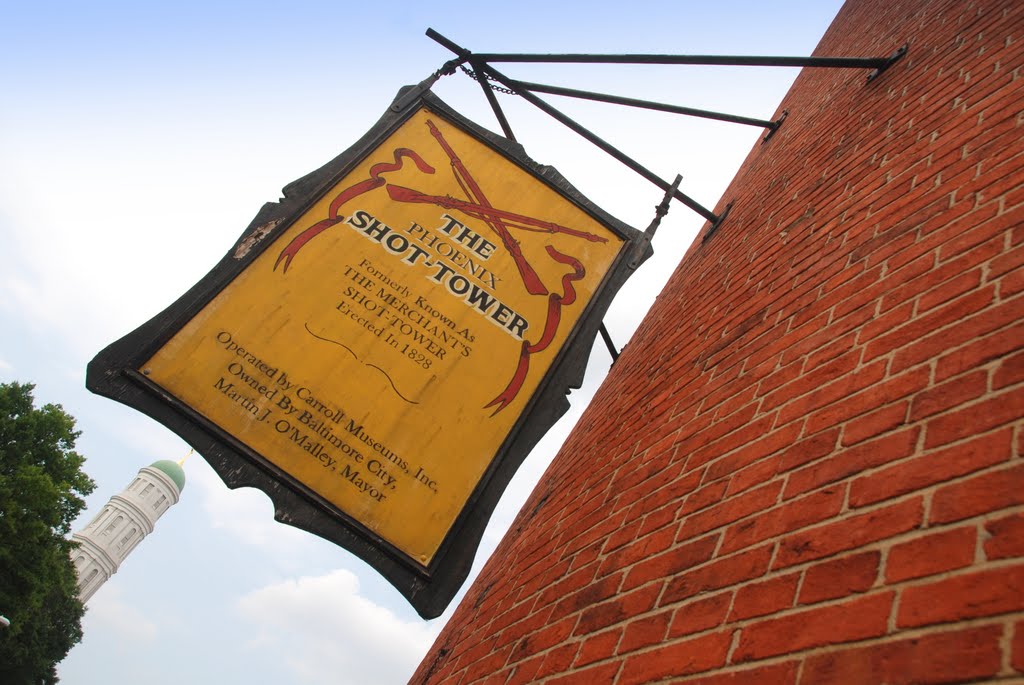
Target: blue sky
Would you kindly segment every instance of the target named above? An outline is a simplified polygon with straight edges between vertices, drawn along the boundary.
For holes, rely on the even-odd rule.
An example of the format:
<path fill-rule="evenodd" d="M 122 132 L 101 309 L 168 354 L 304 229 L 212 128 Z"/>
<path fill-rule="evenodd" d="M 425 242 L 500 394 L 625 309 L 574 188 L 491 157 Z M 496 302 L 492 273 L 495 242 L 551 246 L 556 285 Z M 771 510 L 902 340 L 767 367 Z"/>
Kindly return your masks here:
<path fill-rule="evenodd" d="M 451 56 L 423 34 L 429 26 L 477 52 L 640 52 L 687 54 L 809 54 L 839 8 L 838 0 L 688 2 L 466 3 L 238 2 L 115 3 L 6 3 L 0 27 L 0 166 L 0 381 L 35 381 L 38 401 L 62 403 L 78 420 L 87 470 L 99 484 L 84 520 L 131 480 L 138 468 L 157 459 L 183 457 L 188 447 L 166 429 L 138 413 L 84 390 L 85 365 L 101 348 L 141 324 L 184 292 L 226 252 L 263 203 L 278 199 L 281 186 L 319 166 L 355 141 L 383 113 L 398 88 L 425 78 Z M 58 669 L 66 683 L 174 683 L 392 683 L 406 681 L 446 618 L 424 623 L 391 587 L 351 554 L 317 538 L 274 522 L 269 501 L 257 491 L 228 491 L 198 455 L 189 460 L 184 496 L 89 604 L 83 641 Z M 683 191 L 711 207 L 761 133 L 753 128 L 549 97 L 545 98 L 667 179 L 683 173 Z M 790 69 L 503 65 L 510 76 L 770 119 L 796 72 Z M 663 193 L 526 104 L 501 95 L 519 139 L 533 159 L 555 166 L 597 204 L 633 226 L 645 227 Z M 656 256 L 628 283 L 606 319 L 617 344 L 625 344 L 702 223 L 700 218 L 676 202 L 655 239 Z M 608 354 L 597 345 L 584 388 L 572 395 L 573 409 L 530 456 L 501 501 L 478 556 L 477 568 L 495 545 L 609 367 Z M 477 84 L 460 73 L 440 80 L 434 90 L 441 98 L 487 128 L 497 128 Z"/>

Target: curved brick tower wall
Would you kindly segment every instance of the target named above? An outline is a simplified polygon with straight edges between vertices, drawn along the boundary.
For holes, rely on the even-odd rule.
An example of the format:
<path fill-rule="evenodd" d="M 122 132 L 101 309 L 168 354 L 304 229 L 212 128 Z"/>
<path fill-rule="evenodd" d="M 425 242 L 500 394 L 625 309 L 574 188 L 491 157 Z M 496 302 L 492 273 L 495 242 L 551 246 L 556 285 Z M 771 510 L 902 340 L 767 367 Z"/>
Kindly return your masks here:
<path fill-rule="evenodd" d="M 706 242 L 694 244 L 522 512 L 413 677 L 413 683 L 639 683 L 665 681 L 710 683 L 912 683 L 985 681 L 1024 674 L 1024 105 L 1024 4 L 1016 0 L 849 0 L 818 48 L 821 55 L 887 55 L 907 41 L 909 56 L 871 84 L 860 70 L 803 70 L 782 105 L 791 115 L 773 140 L 753 150 L 724 197 L 736 203 L 723 227 Z"/>

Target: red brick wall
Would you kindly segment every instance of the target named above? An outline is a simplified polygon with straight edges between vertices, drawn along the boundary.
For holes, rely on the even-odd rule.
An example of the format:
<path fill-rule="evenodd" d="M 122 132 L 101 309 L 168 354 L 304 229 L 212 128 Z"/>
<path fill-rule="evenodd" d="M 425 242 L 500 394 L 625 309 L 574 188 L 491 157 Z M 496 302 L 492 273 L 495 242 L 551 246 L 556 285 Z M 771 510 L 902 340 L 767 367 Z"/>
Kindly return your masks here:
<path fill-rule="evenodd" d="M 804 70 L 782 105 L 791 114 L 775 138 L 753 150 L 725 196 L 736 203 L 725 225 L 705 243 L 694 244 L 526 506 L 413 679 L 417 683 L 636 683 L 658 681 L 717 683 L 913 683 L 981 681 L 1024 674 L 1024 184 L 1024 4 L 1018 0 L 850 0 L 822 41 L 818 55 L 885 55 L 909 41 L 909 56 L 870 85 L 862 71 Z"/>

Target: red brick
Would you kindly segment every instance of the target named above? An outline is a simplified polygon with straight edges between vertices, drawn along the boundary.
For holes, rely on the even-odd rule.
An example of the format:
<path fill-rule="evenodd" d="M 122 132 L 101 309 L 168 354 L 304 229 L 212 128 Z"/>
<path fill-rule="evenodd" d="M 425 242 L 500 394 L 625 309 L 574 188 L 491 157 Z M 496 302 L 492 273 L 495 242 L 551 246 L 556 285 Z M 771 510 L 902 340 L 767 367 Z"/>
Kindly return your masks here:
<path fill-rule="evenodd" d="M 583 641 L 577 654 L 574 666 L 581 667 L 608 658 L 614 654 L 623 633 L 622 628 L 617 628 L 589 636 Z"/>
<path fill-rule="evenodd" d="M 986 679 L 997 674 L 1001 667 L 1001 626 L 985 626 L 954 632 L 946 632 L 862 647 L 855 647 L 808 657 L 804 664 L 800 681 L 801 685 L 848 685 L 858 683 L 885 683 L 889 685 L 920 685 L 926 683 L 965 682 Z"/>
<path fill-rule="evenodd" d="M 853 549 L 912 530 L 920 526 L 923 515 L 923 504 L 921 498 L 913 498 L 869 512 L 792 534 L 782 539 L 773 568 L 782 568 L 832 555 L 839 552 Z"/>
<path fill-rule="evenodd" d="M 668 632 L 669 639 L 714 628 L 722 624 L 725 619 L 732 597 L 732 592 L 724 592 L 710 597 L 689 602 L 675 610 L 675 614 Z"/>
<path fill-rule="evenodd" d="M 622 586 L 623 590 L 631 589 L 657 579 L 662 579 L 679 573 L 692 567 L 710 560 L 718 544 L 720 534 L 715 534 L 679 546 L 649 559 L 639 562 L 627 573 Z"/>
<path fill-rule="evenodd" d="M 596 685 L 600 683 L 610 683 L 615 681 L 615 676 L 620 667 L 620 663 L 616 662 L 615 663 L 605 664 L 563 675 L 544 681 L 549 685 Z"/>
<path fill-rule="evenodd" d="M 985 529 L 989 537 L 984 541 L 984 550 L 988 560 L 1020 557 L 1024 556 L 1024 513 L 1017 513 L 1006 517 L 990 521 L 985 524 Z"/>
<path fill-rule="evenodd" d="M 797 423 L 767 434 L 753 441 L 749 444 L 709 465 L 708 472 L 708 479 L 713 480 L 734 473 L 740 468 L 781 450 L 793 444 L 800 432 L 800 427 Z"/>
<path fill-rule="evenodd" d="M 685 520 L 679 529 L 678 538 L 690 539 L 698 536 L 770 507 L 775 503 L 782 488 L 782 481 L 778 480 L 725 500 L 719 504 L 691 516 Z"/>
<path fill-rule="evenodd" d="M 1024 351 L 1008 357 L 1001 362 L 993 375 L 993 389 L 1000 389 L 1004 387 L 1024 381 Z"/>
<path fill-rule="evenodd" d="M 523 637 L 516 645 L 512 652 L 510 659 L 514 661 L 520 661 L 546 650 L 560 643 L 571 635 L 577 620 L 575 616 L 571 616 Z"/>
<path fill-rule="evenodd" d="M 720 501 L 724 496 L 728 484 L 724 481 L 717 481 L 695 491 L 686 498 L 679 512 L 679 516 L 683 516 L 693 512 L 698 511 Z"/>
<path fill-rule="evenodd" d="M 1019 419 L 1024 415 L 1024 387 L 991 396 L 984 400 L 950 413 L 938 417 L 928 422 L 925 443 L 926 448 L 943 445 L 956 440 L 962 439 Z"/>
<path fill-rule="evenodd" d="M 508 643 L 514 643 L 524 636 L 532 633 L 547 625 L 550 614 L 550 608 L 546 611 L 536 612 L 528 614 L 524 618 L 519 620 L 512 624 L 502 632 L 501 637 L 502 641 Z"/>
<path fill-rule="evenodd" d="M 876 383 L 849 396 L 838 398 L 832 404 L 821 409 L 808 416 L 805 426 L 806 433 L 812 433 L 825 429 L 889 404 L 923 389 L 928 386 L 930 379 L 930 370 L 926 368 L 917 368 Z"/>
<path fill-rule="evenodd" d="M 977 532 L 974 525 L 930 534 L 894 546 L 890 549 L 886 565 L 886 580 L 891 583 L 917 578 L 958 569 L 971 565 L 975 558 Z"/>
<path fill-rule="evenodd" d="M 867 591 L 874 583 L 877 577 L 881 554 L 876 550 L 818 563 L 806 569 L 798 600 L 798 604 L 811 604 Z"/>
<path fill-rule="evenodd" d="M 893 357 L 890 367 L 890 372 L 895 373 L 905 368 L 927 361 L 961 345 L 969 343 L 983 335 L 1020 321 L 1024 316 L 1024 298 L 1017 298 L 1010 300 L 1005 299 L 997 303 L 942 329 L 923 336 L 897 352 Z"/>
<path fill-rule="evenodd" d="M 636 540 L 641 524 L 641 520 L 637 519 L 620 527 L 620 528 L 612 533 L 603 541 L 601 550 L 603 554 L 608 554 L 623 546 Z"/>
<path fill-rule="evenodd" d="M 466 670 L 466 679 L 494 683 L 493 676 L 499 672 L 505 664 L 511 649 L 508 647 L 498 651 L 490 650 L 486 652 L 487 656 L 470 664 Z"/>
<path fill-rule="evenodd" d="M 836 515 L 842 507 L 845 494 L 845 487 L 836 486 L 820 490 L 771 509 L 759 515 L 737 523 L 727 529 L 720 553 L 728 553 L 757 543 L 772 537 L 791 532 Z"/>
<path fill-rule="evenodd" d="M 832 341 L 808 355 L 805 365 L 804 370 L 808 372 L 824 364 L 852 351 L 856 340 L 856 333 L 851 332 Z"/>
<path fill-rule="evenodd" d="M 672 614 L 671 610 L 634 620 L 625 625 L 622 638 L 618 646 L 617 653 L 622 654 L 662 642 L 666 634 Z"/>
<path fill-rule="evenodd" d="M 757 685 L 795 685 L 798 666 L 798 662 L 794 661 L 780 663 L 717 674 L 707 674 L 691 678 L 675 679 L 671 682 L 681 685 L 747 685 L 753 683 Z"/>
<path fill-rule="evenodd" d="M 989 265 L 987 274 L 990 279 L 1019 269 L 1024 266 L 1024 248 L 1019 247 L 993 259 Z"/>
<path fill-rule="evenodd" d="M 754 464 L 735 473 L 728 481 L 727 496 L 735 495 L 746 491 L 755 486 L 769 481 L 778 473 L 781 460 L 779 456 L 773 456 L 755 463 Z"/>
<path fill-rule="evenodd" d="M 708 425 L 702 428 L 699 423 L 692 422 L 691 427 L 693 435 L 680 441 L 677 448 L 679 452 L 688 455 L 695 451 L 725 438 L 749 425 L 755 414 L 757 409 L 755 405 L 749 405 L 743 410 L 735 413 L 725 419 L 712 422 L 710 412 L 706 412 Z"/>
<path fill-rule="evenodd" d="M 642 536 L 638 535 L 637 539 L 606 556 L 601 563 L 596 577 L 600 578 L 646 559 L 652 559 L 672 545 L 676 535 L 676 526 L 670 525 L 651 533 Z M 629 580 L 627 575 L 626 587 L 633 587 Z"/>
<path fill-rule="evenodd" d="M 849 446 L 877 436 L 897 428 L 906 422 L 908 402 L 900 402 L 879 409 L 861 417 L 848 422 L 843 429 L 842 446 Z"/>
<path fill-rule="evenodd" d="M 766 415 L 748 422 L 713 442 L 692 451 L 687 462 L 688 469 L 712 462 L 722 456 L 736 449 L 744 447 L 761 437 L 772 428 L 775 419 L 774 415 Z"/>
<path fill-rule="evenodd" d="M 973 373 L 955 378 L 916 395 L 913 400 L 910 416 L 910 421 L 916 421 L 965 403 L 981 396 L 987 391 L 988 375 L 987 371 L 980 370 Z"/>
<path fill-rule="evenodd" d="M 761 411 L 766 411 L 783 404 L 792 398 L 800 396 L 815 390 L 830 382 L 846 377 L 859 365 L 862 350 L 856 349 L 846 353 L 811 371 L 805 370 L 801 376 L 782 386 L 762 399 Z"/>
<path fill-rule="evenodd" d="M 974 476 L 968 480 L 944 486 L 935 492 L 929 517 L 931 523 L 946 523 L 1024 503 L 1024 465 L 1019 464 L 1011 467 Z"/>
<path fill-rule="evenodd" d="M 940 356 L 936 366 L 935 377 L 936 381 L 942 381 L 949 377 L 977 367 L 1019 349 L 1024 338 L 1024 323 L 1020 323 L 969 342 L 957 349 Z"/>
<path fill-rule="evenodd" d="M 916 585 L 903 590 L 897 617 L 897 625 L 902 628 L 958 621 L 1024 610 L 1024 565 L 976 571 L 922 585 Z"/>
<path fill-rule="evenodd" d="M 506 679 L 508 675 L 505 671 L 497 672 L 490 672 L 486 670 L 487 666 L 482 670 L 478 668 L 474 665 L 468 672 L 467 676 L 482 685 L 504 685 Z"/>
<path fill-rule="evenodd" d="M 978 217 L 971 217 L 974 223 L 970 231 L 962 232 L 955 238 L 944 243 L 939 253 L 940 260 L 945 260 L 983 242 L 990 237 L 1003 232 L 1019 224 L 1024 213 L 1024 208 L 1012 210 L 999 214 L 998 202 L 994 202 L 982 207 Z M 988 216 L 983 215 L 987 210 Z M 990 177 L 987 181 L 992 182 Z"/>
<path fill-rule="evenodd" d="M 1000 297 L 1005 299 L 1018 294 L 1024 291 L 1024 270 L 1013 272 L 1004 276 L 999 283 L 999 287 Z"/>
<path fill-rule="evenodd" d="M 563 673 L 570 668 L 575 658 L 579 645 L 578 643 L 562 644 L 547 653 L 541 666 L 537 673 L 537 678 L 540 679 L 556 674 Z"/>
<path fill-rule="evenodd" d="M 1009 459 L 1012 455 L 1012 429 L 1003 429 L 956 445 L 915 457 L 856 479 L 851 483 L 849 501 L 851 507 L 861 507 L 908 493 L 970 473 Z"/>
<path fill-rule="evenodd" d="M 782 385 L 798 377 L 803 371 L 804 360 L 801 358 L 782 366 L 765 377 L 758 383 L 756 396 L 759 397 L 767 394 Z"/>
<path fill-rule="evenodd" d="M 791 447 L 783 452 L 781 456 L 780 470 L 785 471 L 816 460 L 832 452 L 836 447 L 839 431 L 837 429 L 823 432 L 796 443 Z"/>
<path fill-rule="evenodd" d="M 598 566 L 596 563 L 588 567 L 581 568 L 547 587 L 541 596 L 541 602 L 549 603 L 564 597 L 570 593 L 585 587 L 594 579 Z"/>
<path fill-rule="evenodd" d="M 889 309 L 884 301 L 881 307 L 882 314 L 874 317 L 857 330 L 858 343 L 863 345 L 892 330 L 912 320 L 915 309 L 914 301 L 908 301 Z M 934 261 L 933 255 L 927 255 L 928 261 Z"/>
<path fill-rule="evenodd" d="M 782 406 L 776 424 L 780 426 L 805 416 L 811 412 L 879 383 L 885 376 L 888 363 L 884 359 L 864 366 L 831 382 L 816 388 L 802 397 L 794 399 Z"/>
<path fill-rule="evenodd" d="M 592 633 L 644 613 L 653 608 L 661 587 L 657 585 L 650 585 L 632 591 L 615 594 L 612 598 L 584 610 L 577 623 L 573 634 L 577 636 Z"/>
<path fill-rule="evenodd" d="M 816 463 L 790 474 L 784 494 L 787 499 L 797 495 L 849 477 L 870 468 L 901 459 L 911 454 L 915 451 L 920 428 L 915 426 L 839 451 L 830 458 Z"/>
<path fill-rule="evenodd" d="M 865 362 L 892 351 L 904 347 L 941 328 L 964 318 L 992 304 L 995 296 L 995 286 L 990 286 L 961 297 L 954 301 L 942 306 L 923 316 L 919 317 L 887 334 L 883 335 L 868 343 L 864 356 Z"/>
<path fill-rule="evenodd" d="M 908 281 L 904 280 L 904 284 L 892 288 L 883 296 L 882 311 L 920 295 L 925 296 L 934 289 L 940 289 L 950 280 L 970 271 L 1003 251 L 1003 236 L 997 236 L 959 256 L 947 261 Z M 933 246 L 928 245 L 927 257 L 933 257 Z"/>
<path fill-rule="evenodd" d="M 886 634 L 888 617 L 893 603 L 894 593 L 886 592 L 799 612 L 778 618 L 762 620 L 742 629 L 738 645 L 732 657 L 732 662 L 739 663 L 786 654 L 791 654 L 813 647 L 832 645 L 880 636 Z"/>
<path fill-rule="evenodd" d="M 949 280 L 937 287 L 921 295 L 918 299 L 918 307 L 917 311 L 919 314 L 929 310 L 936 306 L 943 304 L 972 290 L 980 285 L 982 273 L 980 269 L 976 269 Z"/>
<path fill-rule="evenodd" d="M 512 668 L 511 672 L 507 677 L 506 685 L 527 685 L 537 682 L 536 675 L 543 663 L 545 655 L 539 655 L 526 661 L 518 663 Z"/>
<path fill-rule="evenodd" d="M 635 685 L 656 681 L 661 679 L 703 672 L 723 665 L 732 639 L 732 632 L 726 631 L 668 644 L 660 648 L 627 657 L 616 685 Z"/>
<path fill-rule="evenodd" d="M 792 573 L 763 581 L 748 584 L 743 586 L 737 591 L 729 617 L 730 622 L 771 614 L 793 606 L 796 589 L 800 577 L 800 573 Z"/>
<path fill-rule="evenodd" d="M 1011 664 L 1013 668 L 1020 672 L 1024 672 L 1024 621 L 1020 621 L 1015 624 L 1012 645 Z"/>
<path fill-rule="evenodd" d="M 767 571 L 774 543 L 746 551 L 714 562 L 671 579 L 661 598 L 659 605 L 663 606 L 704 592 L 731 586 L 744 581 L 759 577 Z"/>
<path fill-rule="evenodd" d="M 617 573 L 596 581 L 571 593 L 564 598 L 556 602 L 551 611 L 550 620 L 557 620 L 588 607 L 616 594 L 618 588 L 621 583 L 623 574 Z"/>

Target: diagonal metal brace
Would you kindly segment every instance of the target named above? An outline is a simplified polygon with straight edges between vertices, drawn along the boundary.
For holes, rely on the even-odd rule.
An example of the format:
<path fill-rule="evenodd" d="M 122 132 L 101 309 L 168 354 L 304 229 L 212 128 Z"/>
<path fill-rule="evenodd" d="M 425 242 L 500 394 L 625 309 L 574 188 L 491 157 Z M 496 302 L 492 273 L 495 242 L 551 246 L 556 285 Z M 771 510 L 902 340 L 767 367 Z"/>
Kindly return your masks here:
<path fill-rule="evenodd" d="M 474 60 L 481 68 L 477 71 L 492 78 L 508 88 L 512 89 L 521 97 L 580 135 L 619 161 L 663 190 L 669 189 L 670 184 L 611 144 L 601 138 L 529 91 L 516 89 L 513 81 L 479 59 L 479 55 L 474 55 Z M 677 189 L 674 194 L 675 198 L 713 224 L 717 226 L 724 217 L 720 217 Z M 432 29 L 428 29 L 427 35 L 442 45 L 462 56 L 467 56 L 471 53 L 438 33 Z"/>
<path fill-rule="evenodd" d="M 774 130 L 777 126 L 777 122 L 663 103 L 608 94 L 543 84 L 513 80 L 514 87 L 519 91 L 526 90 L 633 107 L 679 114 L 726 122 L 754 126 Z"/>

